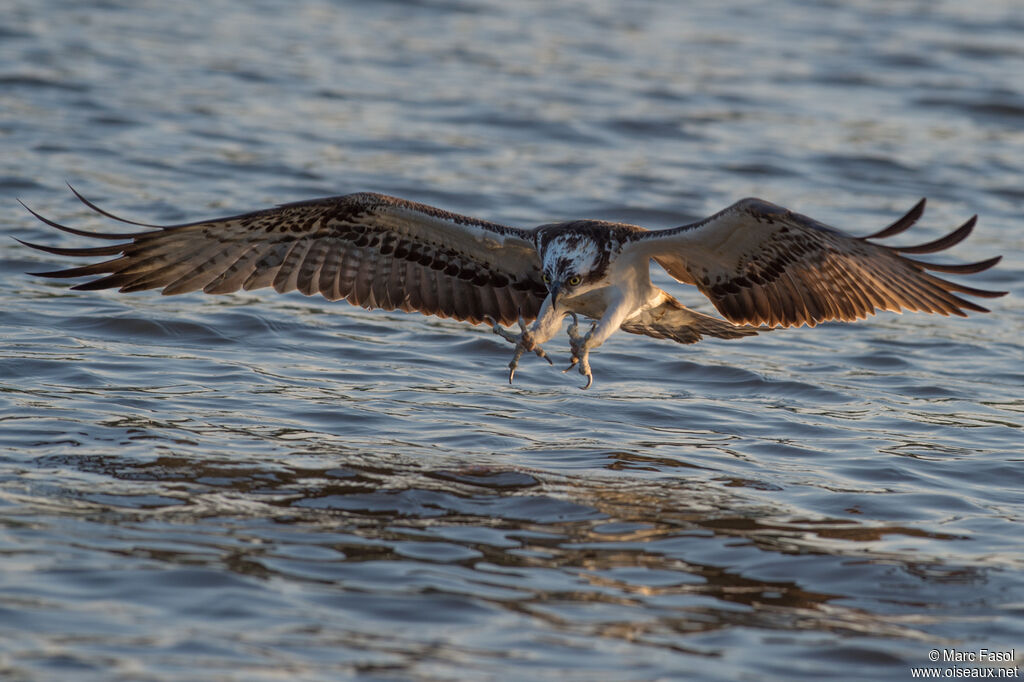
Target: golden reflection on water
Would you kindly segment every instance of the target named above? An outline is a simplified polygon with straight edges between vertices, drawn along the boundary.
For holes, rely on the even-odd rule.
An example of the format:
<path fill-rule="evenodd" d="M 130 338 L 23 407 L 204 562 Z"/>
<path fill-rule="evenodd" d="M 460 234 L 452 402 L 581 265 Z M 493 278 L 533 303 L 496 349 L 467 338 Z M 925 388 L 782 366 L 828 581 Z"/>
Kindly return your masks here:
<path fill-rule="evenodd" d="M 369 453 L 335 449 L 315 453 L 314 460 L 329 456 L 331 466 L 295 466 L 310 453 L 292 452 L 287 464 L 159 455 L 148 461 L 116 457 L 43 456 L 37 465 L 110 478 L 99 494 L 92 483 L 64 491 L 48 510 L 102 517 L 123 526 L 158 519 L 181 530 L 174 549 L 152 546 L 153 537 L 140 536 L 137 544 L 112 551 L 165 564 L 205 563 L 259 579 L 303 579 L 268 560 L 279 552 L 279 538 L 261 537 L 259 529 L 249 530 L 247 539 L 219 537 L 217 528 L 189 537 L 188 526 L 209 519 L 254 519 L 301 528 L 339 531 L 341 540 L 329 533 L 315 543 L 323 551 L 330 550 L 339 566 L 403 560 L 403 543 L 416 542 L 425 558 L 412 562 L 429 571 L 431 547 L 461 546 L 464 556 L 444 563 L 468 569 L 458 590 L 472 594 L 484 584 L 514 589 L 514 598 L 478 597 L 495 605 L 539 619 L 557 630 L 692 651 L 678 636 L 740 626 L 786 631 L 829 632 L 926 640 L 934 638 L 918 627 L 932 621 L 919 615 L 884 614 L 852 606 L 871 586 L 855 584 L 849 592 L 807 590 L 803 579 L 758 579 L 759 565 L 777 563 L 780 556 L 821 557 L 825 561 L 811 572 L 884 567 L 936 582 L 981 580 L 978 571 L 869 549 L 872 542 L 893 536 L 926 537 L 940 541 L 956 537 L 890 524 L 873 526 L 846 519 L 778 519 L 779 510 L 745 498 L 742 480 L 711 488 L 676 477 L 640 483 L 622 478 L 591 480 L 541 472 L 477 466 L 431 471 L 401 457 L 384 461 Z M 646 459 L 615 452 L 614 461 L 637 463 Z M 494 531 L 482 541 L 475 540 L 469 528 Z M 331 588 L 344 593 L 344 580 Z M 324 571 L 318 558 L 308 564 Z"/>

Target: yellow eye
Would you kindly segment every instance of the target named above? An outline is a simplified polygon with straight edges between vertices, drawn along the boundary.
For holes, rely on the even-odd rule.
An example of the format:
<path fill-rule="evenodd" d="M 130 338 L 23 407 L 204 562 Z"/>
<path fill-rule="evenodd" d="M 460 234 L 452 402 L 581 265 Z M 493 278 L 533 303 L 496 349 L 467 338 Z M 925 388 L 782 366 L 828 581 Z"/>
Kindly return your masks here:
<path fill-rule="evenodd" d="M 581 276 L 576 275 L 568 279 L 568 284 L 572 286 L 576 286 L 580 284 L 582 280 Z"/>
<path fill-rule="evenodd" d="M 545 284 L 550 283 L 551 279 L 549 275 L 547 273 L 543 273 L 542 275 L 542 279 Z"/>

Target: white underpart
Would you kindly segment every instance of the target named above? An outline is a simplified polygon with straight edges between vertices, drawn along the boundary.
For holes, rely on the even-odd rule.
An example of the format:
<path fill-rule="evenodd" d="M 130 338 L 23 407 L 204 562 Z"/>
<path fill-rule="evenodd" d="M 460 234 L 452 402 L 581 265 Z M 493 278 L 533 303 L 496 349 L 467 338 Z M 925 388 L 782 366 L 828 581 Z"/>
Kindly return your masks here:
<path fill-rule="evenodd" d="M 559 297 L 557 307 L 552 306 L 550 296 L 545 299 L 536 321 L 530 331 L 537 343 L 543 343 L 558 333 L 566 316 L 573 313 L 600 320 L 585 346 L 588 350 L 600 346 L 628 319 L 662 302 L 666 294 L 650 282 L 649 257 L 626 249 L 610 262 L 605 278 L 590 289 L 577 295 Z M 574 248 L 549 249 L 544 265 L 553 264 L 558 258 L 569 257 L 582 264 L 579 271 L 584 272 L 597 262 L 599 253 L 595 244 L 586 240 Z"/>

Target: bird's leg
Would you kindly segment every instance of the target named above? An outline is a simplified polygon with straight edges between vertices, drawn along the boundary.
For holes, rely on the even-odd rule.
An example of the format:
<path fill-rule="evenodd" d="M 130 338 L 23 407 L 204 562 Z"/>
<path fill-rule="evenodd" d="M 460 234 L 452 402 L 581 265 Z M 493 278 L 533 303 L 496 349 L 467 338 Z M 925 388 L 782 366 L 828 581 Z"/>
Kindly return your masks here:
<path fill-rule="evenodd" d="M 592 323 L 591 328 L 584 337 L 579 334 L 579 328 L 578 319 L 575 313 L 570 313 L 574 320 L 567 330 L 570 341 L 571 357 L 571 364 L 562 372 L 568 372 L 578 365 L 580 374 L 587 378 L 587 383 L 581 388 L 586 389 L 592 385 L 593 377 L 589 362 L 589 355 L 590 349 L 587 344 L 592 338 L 597 322 Z"/>
<path fill-rule="evenodd" d="M 567 372 L 573 369 L 579 362 L 583 344 L 585 337 L 580 335 L 579 330 L 578 316 L 574 313 L 569 313 L 573 320 L 571 325 L 567 329 L 567 333 L 570 341 L 571 359 L 571 365 L 562 371 Z M 591 328 L 591 333 L 596 325 L 596 321 Z"/>
<path fill-rule="evenodd" d="M 518 335 L 507 331 L 497 322 L 489 317 L 485 317 L 486 321 L 492 324 L 492 331 L 508 341 L 515 344 L 514 354 L 509 366 L 509 383 L 512 383 L 519 361 L 524 353 L 531 351 L 541 358 L 547 360 L 549 364 L 553 364 L 551 360 L 538 342 L 534 334 L 538 325 L 534 325 L 534 333 L 529 330 L 521 313 L 518 319 L 518 323 L 521 331 Z"/>
<path fill-rule="evenodd" d="M 495 331 L 504 338 L 516 344 L 513 357 L 509 364 L 509 384 L 513 382 L 515 372 L 518 366 L 519 361 L 524 353 L 528 351 L 533 351 L 537 356 L 546 360 L 549 364 L 553 363 L 541 346 L 535 340 L 533 335 L 528 328 L 522 315 L 520 314 L 518 319 L 518 323 L 521 331 L 517 336 L 504 331 L 495 325 Z"/>
<path fill-rule="evenodd" d="M 587 378 L 586 384 L 580 388 L 587 389 L 593 384 L 593 378 L 589 361 L 589 353 L 600 346 L 618 329 L 634 309 L 631 297 L 623 295 L 611 301 L 601 318 L 591 328 L 585 336 L 580 337 L 577 320 L 574 315 L 574 322 L 568 329 L 573 357 L 571 365 L 566 372 L 577 366 L 580 374 Z"/>

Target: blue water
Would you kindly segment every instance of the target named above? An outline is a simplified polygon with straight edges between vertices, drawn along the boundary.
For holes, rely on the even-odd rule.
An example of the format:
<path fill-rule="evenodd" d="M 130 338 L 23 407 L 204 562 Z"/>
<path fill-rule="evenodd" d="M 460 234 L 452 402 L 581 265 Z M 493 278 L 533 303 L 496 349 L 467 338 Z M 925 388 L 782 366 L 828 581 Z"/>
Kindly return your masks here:
<path fill-rule="evenodd" d="M 1024 95 L 1024 14 L 1015 2 L 501 2 L 483 0 L 362 2 L 106 1 L 7 0 L 0 25 L 0 661 L 0 676 L 13 680 L 429 680 L 908 679 L 932 649 L 1024 651 Z M 530 356 L 507 386 L 508 345 L 483 327 L 264 291 L 218 297 L 80 292 L 24 273 L 67 265 L 68 259 L 30 251 L 8 237 L 67 246 L 86 244 L 36 222 L 14 199 L 85 230 L 111 227 L 75 201 L 65 180 L 114 213 L 169 224 L 357 190 L 380 191 L 513 225 L 586 217 L 666 227 L 707 215 L 746 195 L 760 196 L 857 234 L 874 232 L 927 195 L 930 209 L 908 241 L 934 239 L 977 212 L 980 226 L 946 261 L 1006 257 L 970 284 L 1012 292 L 968 320 L 909 314 L 685 346 L 619 333 L 593 355 L 593 389 Z M 709 306 L 662 274 L 658 280 L 690 305 Z M 564 336 L 548 350 L 565 362 Z"/>

